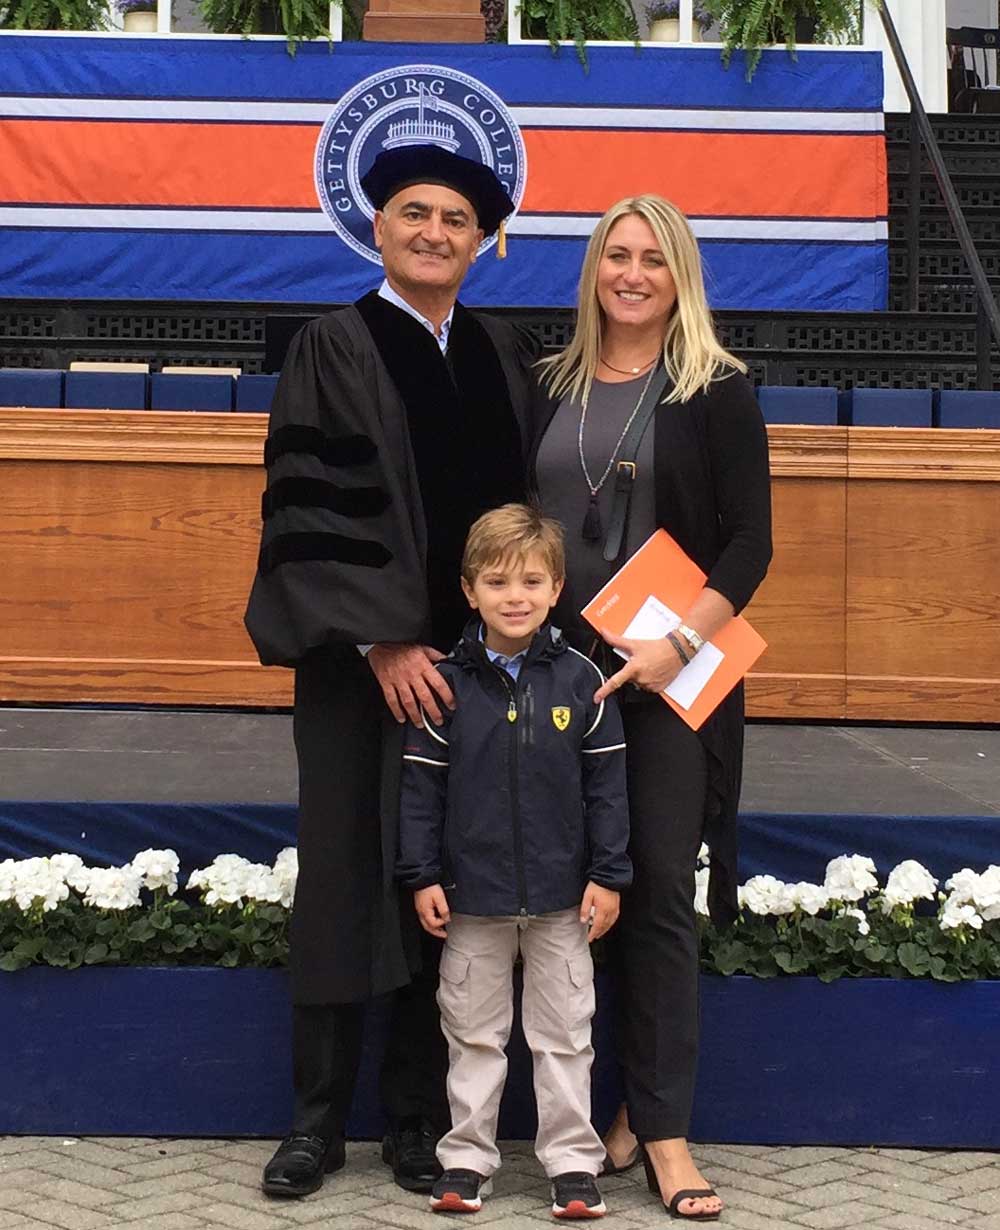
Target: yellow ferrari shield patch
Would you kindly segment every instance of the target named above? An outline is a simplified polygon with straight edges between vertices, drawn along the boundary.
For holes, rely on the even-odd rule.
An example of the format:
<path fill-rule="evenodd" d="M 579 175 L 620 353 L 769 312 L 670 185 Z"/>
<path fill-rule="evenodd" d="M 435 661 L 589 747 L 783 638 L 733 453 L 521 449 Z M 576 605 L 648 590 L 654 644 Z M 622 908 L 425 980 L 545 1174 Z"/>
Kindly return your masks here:
<path fill-rule="evenodd" d="M 560 731 L 566 730 L 571 720 L 571 712 L 569 708 L 564 706 L 557 706 L 552 708 L 551 714 L 554 725 Z"/>

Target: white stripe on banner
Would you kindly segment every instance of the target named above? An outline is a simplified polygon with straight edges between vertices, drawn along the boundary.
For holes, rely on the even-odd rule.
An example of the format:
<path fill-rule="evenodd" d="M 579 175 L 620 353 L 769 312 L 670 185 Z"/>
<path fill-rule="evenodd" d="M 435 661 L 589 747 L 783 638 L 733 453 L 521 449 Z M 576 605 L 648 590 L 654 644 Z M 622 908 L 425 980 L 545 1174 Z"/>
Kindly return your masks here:
<path fill-rule="evenodd" d="M 333 233 L 331 224 L 321 211 L 193 210 L 78 208 L 74 207 L 0 206 L 0 228 L 162 230 L 266 232 L 310 232 Z M 718 218 L 691 218 L 692 229 L 699 238 L 710 240 L 781 240 L 843 242 L 874 242 L 887 240 L 887 221 Z M 590 237 L 598 215 L 517 215 L 508 227 L 508 233 L 528 237 Z"/>
<path fill-rule="evenodd" d="M 799 240 L 867 242 L 888 239 L 887 221 L 845 220 L 752 219 L 718 217 L 688 219 L 696 236 L 702 239 L 743 240 Z M 598 219 L 596 215 L 517 215 L 507 227 L 509 234 L 531 236 L 589 237 Z"/>
<path fill-rule="evenodd" d="M 754 111 L 707 109 L 671 109 L 631 107 L 592 108 L 588 107 L 515 107 L 509 108 L 516 122 L 526 128 L 602 128 L 638 130 L 675 129 L 765 131 L 881 132 L 884 128 L 884 117 L 881 112 L 811 111 Z"/>
<path fill-rule="evenodd" d="M 524 128 L 597 128 L 639 130 L 706 130 L 844 132 L 881 132 L 885 126 L 882 112 L 816 111 L 754 111 L 620 107 L 513 107 L 509 108 L 516 122 Z M 58 118 L 120 120 L 310 123 L 323 124 L 338 100 L 317 103 L 295 102 L 258 102 L 234 100 L 162 100 L 42 97 L 0 97 L 0 118 Z"/>

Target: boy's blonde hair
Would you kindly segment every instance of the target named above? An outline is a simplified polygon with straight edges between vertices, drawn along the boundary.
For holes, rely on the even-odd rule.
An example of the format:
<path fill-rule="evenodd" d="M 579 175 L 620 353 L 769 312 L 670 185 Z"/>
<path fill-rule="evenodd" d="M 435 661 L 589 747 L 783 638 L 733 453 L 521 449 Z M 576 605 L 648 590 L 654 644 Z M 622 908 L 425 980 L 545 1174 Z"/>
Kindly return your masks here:
<path fill-rule="evenodd" d="M 511 503 L 491 510 L 479 517 L 470 529 L 466 541 L 461 568 L 463 580 L 472 587 L 481 572 L 488 567 L 513 559 L 523 560 L 531 553 L 539 553 L 554 581 L 565 580 L 565 560 L 562 528 L 558 522 L 544 516 L 537 508 L 517 503 Z"/>

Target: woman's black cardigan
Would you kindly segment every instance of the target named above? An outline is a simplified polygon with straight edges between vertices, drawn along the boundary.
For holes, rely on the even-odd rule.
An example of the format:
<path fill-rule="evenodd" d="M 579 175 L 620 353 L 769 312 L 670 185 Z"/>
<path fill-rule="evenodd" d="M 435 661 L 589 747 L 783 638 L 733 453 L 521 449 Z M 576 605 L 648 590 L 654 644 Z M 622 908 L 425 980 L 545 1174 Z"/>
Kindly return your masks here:
<path fill-rule="evenodd" d="M 654 474 L 656 521 L 708 575 L 706 585 L 724 595 L 738 612 L 744 608 L 765 576 L 772 555 L 770 485 L 766 429 L 749 380 L 736 371 L 680 404 L 660 404 L 654 416 Z M 742 684 L 725 699 L 698 732 L 708 754 L 709 778 L 704 834 L 712 852 L 709 904 L 713 920 L 721 925 L 731 922 L 737 911 L 737 813 L 742 775 L 744 704 Z M 531 462 L 531 487 L 537 491 L 535 464 L 540 441 L 559 403 L 544 397 L 540 405 Z"/>

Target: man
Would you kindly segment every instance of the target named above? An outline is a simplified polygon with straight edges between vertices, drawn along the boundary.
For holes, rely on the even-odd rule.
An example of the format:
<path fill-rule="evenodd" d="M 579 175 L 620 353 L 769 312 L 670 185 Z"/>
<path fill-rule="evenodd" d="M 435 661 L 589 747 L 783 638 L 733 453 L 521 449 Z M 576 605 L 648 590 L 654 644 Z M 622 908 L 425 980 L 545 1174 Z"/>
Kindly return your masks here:
<path fill-rule="evenodd" d="M 390 1125 L 382 1150 L 398 1184 L 428 1192 L 439 1172 L 434 1145 L 449 1123 L 445 1092 L 446 1052 L 435 1003 L 439 942 L 421 935 L 410 903 L 403 908 L 393 878 L 403 722 L 423 709 L 437 722 L 453 697 L 435 665 L 457 640 L 466 613 L 457 576 L 468 526 L 487 508 L 523 498 L 534 348 L 505 322 L 473 315 L 456 302 L 458 291 L 485 235 L 493 234 L 514 206 L 491 169 L 432 146 L 412 146 L 381 153 L 361 183 L 375 208 L 374 237 L 382 255 L 386 280 L 354 305 L 314 320 L 293 339 L 274 400 L 265 454 L 268 476 L 260 557 L 245 621 L 263 663 L 295 667 L 294 733 L 299 769 L 299 876 L 291 925 L 295 1110 L 292 1129 L 264 1170 L 262 1189 L 270 1195 L 305 1196 L 344 1163 L 344 1130 L 360 1056 L 365 1005 L 373 996 L 395 992 L 380 1086 Z"/>

